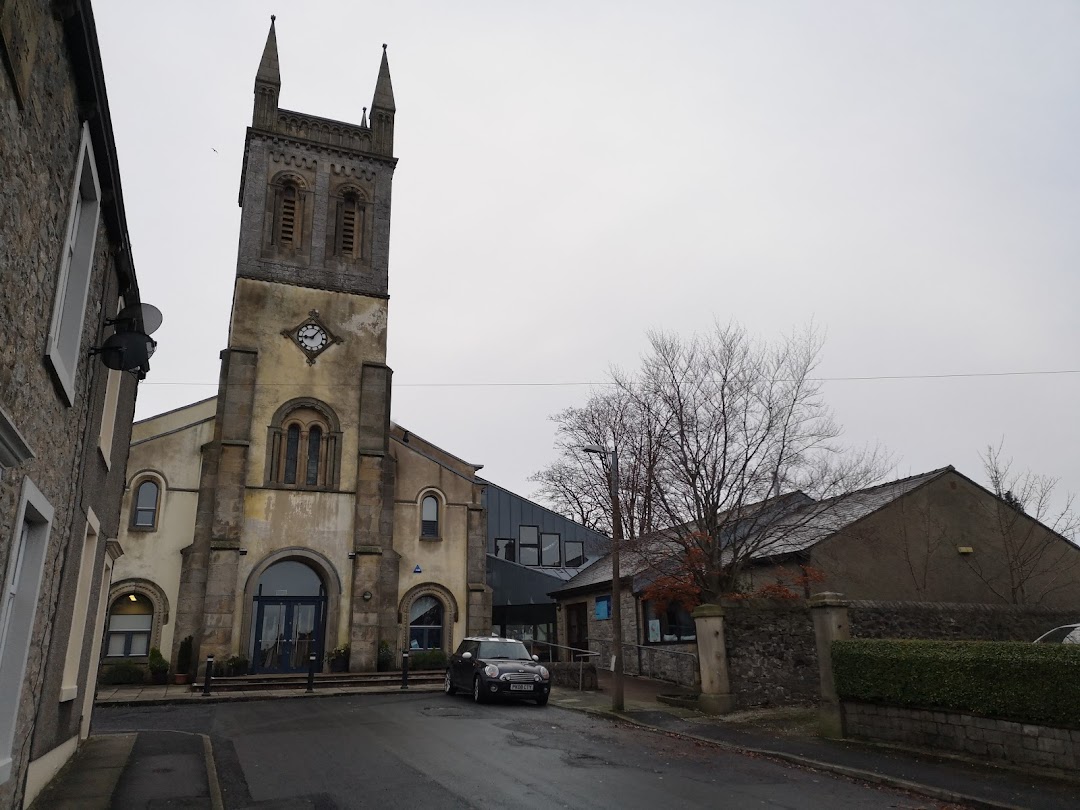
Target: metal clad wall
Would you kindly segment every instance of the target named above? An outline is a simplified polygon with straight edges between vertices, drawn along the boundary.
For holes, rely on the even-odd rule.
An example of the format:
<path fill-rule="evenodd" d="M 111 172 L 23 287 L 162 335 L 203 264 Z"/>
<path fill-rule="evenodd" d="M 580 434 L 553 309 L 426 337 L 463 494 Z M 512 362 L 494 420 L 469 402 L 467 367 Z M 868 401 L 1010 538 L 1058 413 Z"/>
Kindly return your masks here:
<path fill-rule="evenodd" d="M 484 491 L 484 502 L 488 510 L 488 548 L 490 553 L 495 553 L 495 537 L 517 539 L 519 525 L 539 526 L 540 533 L 558 533 L 563 541 L 583 541 L 586 555 L 591 560 L 607 552 L 609 545 L 608 538 L 509 491 L 487 482 Z"/>

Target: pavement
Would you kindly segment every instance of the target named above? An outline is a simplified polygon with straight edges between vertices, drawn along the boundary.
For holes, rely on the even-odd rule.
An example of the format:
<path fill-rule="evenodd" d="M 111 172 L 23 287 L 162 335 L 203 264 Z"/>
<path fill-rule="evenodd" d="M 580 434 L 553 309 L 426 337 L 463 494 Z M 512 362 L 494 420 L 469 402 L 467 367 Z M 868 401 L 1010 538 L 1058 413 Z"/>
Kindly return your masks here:
<path fill-rule="evenodd" d="M 632 677 L 625 678 L 623 712 L 612 712 L 610 673 L 600 672 L 600 691 L 584 692 L 559 686 L 552 689 L 551 704 L 711 745 L 904 790 L 950 804 L 982 808 L 1063 810 L 1080 807 L 1080 783 L 926 751 L 816 737 L 805 722 L 757 724 L 736 719 L 703 715 L 691 709 L 662 704 L 657 697 L 681 691 L 671 684 Z M 32 810 L 96 810 L 152 807 L 224 809 L 210 738 L 205 735 L 161 730 L 115 735 L 92 735 L 32 806 Z M 301 690 L 221 693 L 205 696 L 186 687 L 102 688 L 96 705 L 150 705 L 318 698 L 346 694 L 399 694 L 401 689 L 382 687 L 347 687 L 318 690 L 312 695 Z M 414 692 L 440 691 L 438 686 L 424 685 L 409 689 Z"/>

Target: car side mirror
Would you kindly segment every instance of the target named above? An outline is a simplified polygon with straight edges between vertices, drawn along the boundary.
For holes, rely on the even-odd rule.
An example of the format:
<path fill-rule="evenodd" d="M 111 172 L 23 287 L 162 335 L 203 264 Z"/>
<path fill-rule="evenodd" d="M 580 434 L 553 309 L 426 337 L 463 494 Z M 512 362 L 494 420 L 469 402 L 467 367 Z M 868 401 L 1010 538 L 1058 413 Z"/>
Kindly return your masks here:
<path fill-rule="evenodd" d="M 462 657 L 462 660 L 469 660 L 473 657 L 471 652 L 464 652 L 461 657 Z"/>
<path fill-rule="evenodd" d="M 533 661 L 535 662 L 539 662 L 540 660 L 539 656 L 535 654 L 532 657 Z"/>

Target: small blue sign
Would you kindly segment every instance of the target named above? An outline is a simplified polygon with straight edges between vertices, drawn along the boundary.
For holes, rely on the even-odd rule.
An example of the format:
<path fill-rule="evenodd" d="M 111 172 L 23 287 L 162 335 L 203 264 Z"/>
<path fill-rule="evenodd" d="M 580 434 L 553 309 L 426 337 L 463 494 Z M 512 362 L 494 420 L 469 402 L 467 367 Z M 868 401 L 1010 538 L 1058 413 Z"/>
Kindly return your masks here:
<path fill-rule="evenodd" d="M 419 564 L 417 564 L 414 568 L 413 572 L 414 574 L 418 574 L 422 573 L 421 568 Z"/>

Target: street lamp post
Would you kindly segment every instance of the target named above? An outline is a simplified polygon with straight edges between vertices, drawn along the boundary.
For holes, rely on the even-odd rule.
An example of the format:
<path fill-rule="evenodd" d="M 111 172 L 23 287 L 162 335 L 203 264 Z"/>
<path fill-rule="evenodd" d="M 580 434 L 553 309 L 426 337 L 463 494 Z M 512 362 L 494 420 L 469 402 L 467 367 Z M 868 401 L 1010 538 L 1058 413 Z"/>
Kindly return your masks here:
<path fill-rule="evenodd" d="M 612 589 L 611 620 L 613 624 L 612 640 L 613 654 L 613 682 L 612 711 L 622 712 L 624 705 L 621 607 L 620 546 L 623 538 L 620 501 L 619 496 L 619 472 L 617 448 L 609 451 L 605 448 L 597 445 L 586 445 L 581 448 L 587 452 L 609 457 L 609 476 L 612 517 L 612 549 L 611 553 L 612 571 Z"/>

